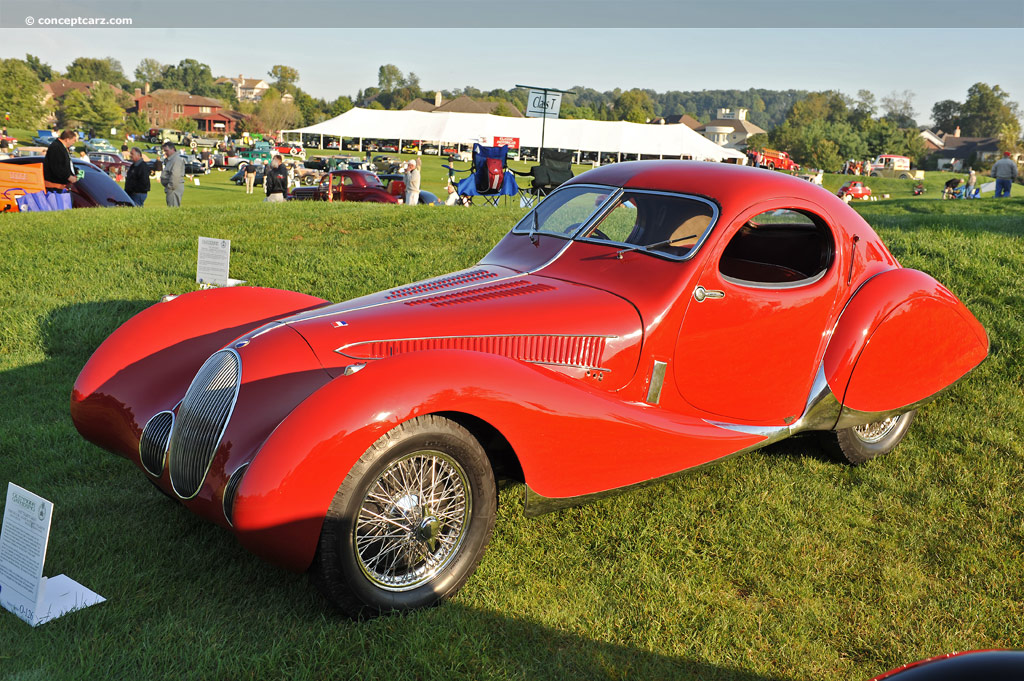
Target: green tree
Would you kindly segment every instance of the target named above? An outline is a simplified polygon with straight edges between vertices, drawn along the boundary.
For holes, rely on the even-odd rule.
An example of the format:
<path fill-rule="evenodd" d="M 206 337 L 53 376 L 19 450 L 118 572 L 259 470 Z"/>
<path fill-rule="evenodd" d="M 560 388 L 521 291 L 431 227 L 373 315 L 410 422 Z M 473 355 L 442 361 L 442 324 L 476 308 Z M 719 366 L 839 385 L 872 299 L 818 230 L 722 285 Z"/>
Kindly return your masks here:
<path fill-rule="evenodd" d="M 194 95 L 216 98 L 229 105 L 234 105 L 237 101 L 234 94 L 234 88 L 228 83 L 215 83 L 209 66 L 194 59 L 183 59 L 176 65 L 169 65 L 164 68 L 161 78 L 154 86 L 158 88 L 184 91 Z"/>
<path fill-rule="evenodd" d="M 268 73 L 274 80 L 273 85 L 275 88 L 283 92 L 292 92 L 299 79 L 299 73 L 297 69 L 284 65 L 274 65 Z"/>
<path fill-rule="evenodd" d="M 189 134 L 194 134 L 198 132 L 198 124 L 194 119 L 184 116 L 174 120 L 174 127 L 182 132 Z"/>
<path fill-rule="evenodd" d="M 933 106 L 931 114 L 933 123 L 936 128 L 946 132 L 953 132 L 960 123 L 960 115 L 962 104 L 957 101 L 948 99 L 936 102 Z"/>
<path fill-rule="evenodd" d="M 330 116 L 334 117 L 342 114 L 353 108 L 353 103 L 350 97 L 346 96 L 340 96 L 330 104 L 329 111 Z"/>
<path fill-rule="evenodd" d="M 998 85 L 994 86 L 979 82 L 975 84 L 968 90 L 967 97 L 960 110 L 961 127 L 963 136 L 980 137 L 999 136 L 1006 125 L 1019 136 L 1020 126 L 1018 104 L 1009 99 L 1009 94 Z"/>
<path fill-rule="evenodd" d="M 91 107 L 87 95 L 79 90 L 72 88 L 63 98 L 60 106 L 57 111 L 58 121 L 62 127 L 78 127 L 87 125 L 92 116 Z"/>
<path fill-rule="evenodd" d="M 40 58 L 30 54 L 26 54 L 25 62 L 38 78 L 43 83 L 53 80 L 57 75 L 53 68 L 48 64 L 42 62 Z"/>
<path fill-rule="evenodd" d="M 145 134 L 151 127 L 148 119 L 144 113 L 134 112 L 136 113 L 126 114 L 123 125 L 125 131 L 129 133 L 138 134 Z"/>
<path fill-rule="evenodd" d="M 767 133 L 757 133 L 747 138 L 746 143 L 746 149 L 749 151 L 759 151 L 769 147 L 769 139 Z"/>
<path fill-rule="evenodd" d="M 654 103 L 651 97 L 646 91 L 639 89 L 632 89 L 621 94 L 616 100 L 614 106 L 615 115 L 618 119 L 643 124 L 655 116 Z"/>
<path fill-rule="evenodd" d="M 89 108 L 89 117 L 86 121 L 98 131 L 106 132 L 109 128 L 122 126 L 125 110 L 118 104 L 114 91 L 107 84 L 102 83 L 92 88 L 91 94 L 88 100 Z"/>
<path fill-rule="evenodd" d="M 842 167 L 844 156 L 840 154 L 838 146 L 835 142 L 827 139 L 823 139 L 818 142 L 811 154 L 810 160 L 813 167 L 829 172 L 837 172 Z"/>
<path fill-rule="evenodd" d="M 379 101 L 373 100 L 367 108 L 371 110 L 383 110 L 384 107 Z"/>
<path fill-rule="evenodd" d="M 273 87 L 264 94 L 256 109 L 255 118 L 258 126 L 262 132 L 274 133 L 292 126 L 301 121 L 301 113 L 293 102 L 283 101 L 280 94 Z"/>
<path fill-rule="evenodd" d="M 121 63 L 112 57 L 100 58 L 79 57 L 72 62 L 67 71 L 67 79 L 74 81 L 90 83 L 95 81 L 113 84 L 120 87 L 126 85 L 127 81 Z"/>
<path fill-rule="evenodd" d="M 45 114 L 46 110 L 43 104 L 44 91 L 41 82 L 31 67 L 20 59 L 0 59 L 0 102 L 6 112 L 10 112 L 12 125 L 31 128 L 36 126 Z"/>
<path fill-rule="evenodd" d="M 162 79 L 166 66 L 157 60 L 152 58 L 143 58 L 135 69 L 134 72 L 135 79 L 141 84 L 149 83 L 151 85 L 158 82 Z"/>
<path fill-rule="evenodd" d="M 913 107 L 913 101 L 915 94 L 910 89 L 902 92 L 893 91 L 883 99 L 881 103 L 885 118 L 895 123 L 900 128 L 912 128 L 917 126 L 914 117 L 916 113 Z"/>
<path fill-rule="evenodd" d="M 402 84 L 404 78 L 401 70 L 396 66 L 392 64 L 380 65 L 378 72 L 378 83 L 379 91 L 386 93 L 391 92 Z"/>

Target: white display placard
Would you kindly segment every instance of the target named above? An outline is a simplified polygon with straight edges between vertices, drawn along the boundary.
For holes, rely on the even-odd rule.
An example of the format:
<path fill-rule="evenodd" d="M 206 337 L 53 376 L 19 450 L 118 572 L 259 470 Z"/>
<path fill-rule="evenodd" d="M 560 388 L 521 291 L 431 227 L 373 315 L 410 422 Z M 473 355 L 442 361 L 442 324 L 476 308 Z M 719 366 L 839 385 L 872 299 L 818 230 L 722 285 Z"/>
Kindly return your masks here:
<path fill-rule="evenodd" d="M 227 286 L 230 260 L 230 240 L 204 237 L 198 237 L 198 252 L 196 282 L 200 284 L 220 286 Z"/>
<path fill-rule="evenodd" d="M 9 482 L 0 537 L 0 605 L 34 627 L 70 612 L 104 601 L 102 597 L 64 575 L 48 579 L 42 576 L 54 504 L 14 484 Z"/>
<path fill-rule="evenodd" d="M 540 89 L 531 89 L 528 97 L 527 104 L 526 117 L 542 117 L 559 118 L 560 106 L 562 95 L 560 92 L 553 92 Z"/>

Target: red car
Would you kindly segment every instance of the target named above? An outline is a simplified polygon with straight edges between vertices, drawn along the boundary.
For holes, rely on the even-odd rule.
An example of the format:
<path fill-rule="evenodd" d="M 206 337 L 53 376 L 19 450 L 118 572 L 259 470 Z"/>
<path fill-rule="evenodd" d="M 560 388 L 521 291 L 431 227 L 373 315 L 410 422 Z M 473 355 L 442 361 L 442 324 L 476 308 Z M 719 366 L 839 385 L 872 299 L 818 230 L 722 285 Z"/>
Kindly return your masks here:
<path fill-rule="evenodd" d="M 341 201 L 392 203 L 397 203 L 398 197 L 390 192 L 373 172 L 360 170 L 337 170 L 322 176 L 320 182 L 313 186 L 297 187 L 292 190 L 291 199 L 298 200 Z M 328 192 L 328 182 L 331 188 Z"/>
<path fill-rule="evenodd" d="M 872 193 L 870 188 L 865 185 L 862 181 L 851 181 L 844 184 L 837 192 L 837 196 L 841 198 L 848 196 L 854 199 L 866 199 L 870 198 Z"/>
<path fill-rule="evenodd" d="M 101 152 L 93 152 L 88 154 L 89 160 L 91 163 L 110 175 L 124 174 L 132 164 L 116 154 Z"/>
<path fill-rule="evenodd" d="M 244 287 L 196 291 L 153 306 L 130 319 L 99 347 L 74 384 L 70 413 L 83 437 L 132 461 L 151 482 L 197 514 L 232 531 L 246 548 L 279 566 L 310 573 L 325 595 L 346 611 L 371 613 L 428 606 L 457 592 L 478 565 L 495 524 L 497 478 L 523 482 L 529 517 L 653 481 L 806 431 L 820 431 L 842 459 L 859 463 L 888 452 L 904 437 L 916 411 L 976 367 L 988 354 L 987 332 L 956 297 L 925 272 L 901 267 L 868 224 L 844 202 L 797 178 L 728 164 L 644 160 L 598 168 L 567 181 L 529 212 L 480 262 L 464 270 L 335 304 L 303 293 Z"/>

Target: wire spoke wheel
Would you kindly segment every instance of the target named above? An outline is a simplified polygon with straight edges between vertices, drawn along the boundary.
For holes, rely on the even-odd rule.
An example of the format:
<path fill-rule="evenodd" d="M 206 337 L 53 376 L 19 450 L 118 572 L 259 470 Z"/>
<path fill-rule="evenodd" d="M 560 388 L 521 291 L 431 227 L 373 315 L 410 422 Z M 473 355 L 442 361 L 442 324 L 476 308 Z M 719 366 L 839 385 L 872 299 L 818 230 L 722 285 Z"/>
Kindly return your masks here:
<path fill-rule="evenodd" d="M 433 578 L 455 555 L 464 538 L 472 508 L 471 492 L 464 470 L 454 459 L 438 451 L 419 451 L 397 460 L 387 467 L 369 487 L 354 526 L 354 542 L 360 567 L 367 579 L 383 589 L 400 591 L 413 588 Z"/>
<path fill-rule="evenodd" d="M 314 582 L 333 603 L 356 617 L 432 606 L 454 595 L 476 569 L 489 542 L 496 514 L 497 494 L 491 462 L 479 441 L 462 425 L 436 414 L 407 420 L 378 439 L 350 469 L 327 511 L 311 573 Z"/>
<path fill-rule="evenodd" d="M 875 443 L 880 441 L 888 435 L 897 425 L 902 415 L 896 415 L 876 422 L 854 427 L 853 432 L 857 437 L 865 442 L 871 443 Z"/>

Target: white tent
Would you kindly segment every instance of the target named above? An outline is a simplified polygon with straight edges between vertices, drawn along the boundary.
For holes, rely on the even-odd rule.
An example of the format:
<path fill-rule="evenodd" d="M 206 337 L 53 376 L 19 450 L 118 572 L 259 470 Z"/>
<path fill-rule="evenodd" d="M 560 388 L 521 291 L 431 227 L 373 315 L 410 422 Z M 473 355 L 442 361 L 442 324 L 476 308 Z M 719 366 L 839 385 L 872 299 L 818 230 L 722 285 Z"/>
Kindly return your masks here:
<path fill-rule="evenodd" d="M 482 141 L 490 145 L 496 137 L 519 138 L 519 147 L 540 147 L 543 119 L 507 117 L 483 114 L 444 112 L 394 111 L 354 108 L 335 118 L 303 128 L 282 132 L 340 137 L 382 139 L 421 140 L 466 144 Z M 741 152 L 719 146 L 683 124 L 657 125 L 572 119 L 548 119 L 544 136 L 544 147 L 582 151 L 652 155 L 672 158 L 687 157 L 697 160 L 722 160 L 728 158 L 744 158 Z"/>

